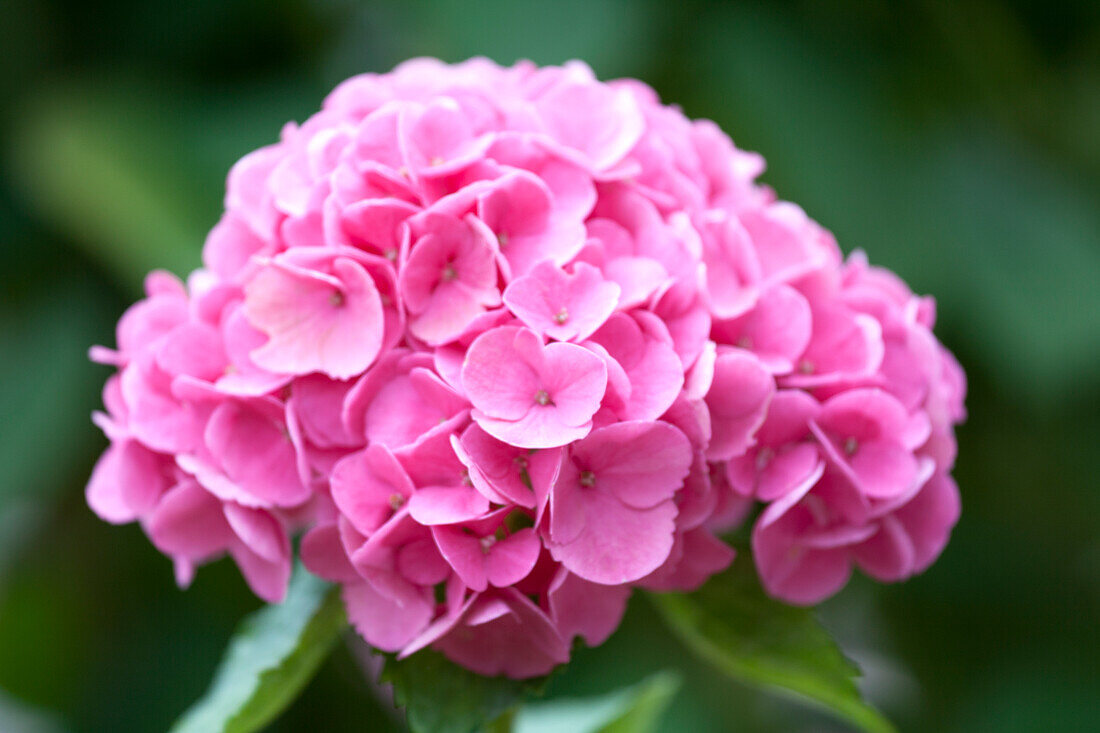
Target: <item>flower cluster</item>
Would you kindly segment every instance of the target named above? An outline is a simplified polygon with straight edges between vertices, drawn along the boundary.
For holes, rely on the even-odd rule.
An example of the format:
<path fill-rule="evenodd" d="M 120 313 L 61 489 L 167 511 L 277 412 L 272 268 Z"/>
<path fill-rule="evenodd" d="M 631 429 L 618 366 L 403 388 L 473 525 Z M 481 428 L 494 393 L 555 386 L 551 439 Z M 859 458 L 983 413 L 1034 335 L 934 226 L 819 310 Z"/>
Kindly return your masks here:
<path fill-rule="evenodd" d="M 108 522 L 139 522 L 187 585 L 198 565 L 228 552 L 258 596 L 276 602 L 284 595 L 292 563 L 291 537 L 301 532 L 300 555 L 309 570 L 340 585 L 352 625 L 376 648 L 406 655 L 430 645 L 478 673 L 531 677 L 567 660 L 575 636 L 598 645 L 617 627 L 632 588 L 691 590 L 733 561 L 734 551 L 717 537 L 764 503 L 751 534 L 755 561 L 768 592 L 794 603 L 813 604 L 840 589 L 855 566 L 884 581 L 923 571 L 941 550 L 958 515 L 958 492 L 950 476 L 965 387 L 962 370 L 931 333 L 934 305 L 856 253 L 845 261 L 829 232 L 755 181 L 764 161 L 739 149 L 711 122 L 689 120 L 637 81 L 598 82 L 583 63 L 541 69 L 525 62 L 506 69 L 477 58 L 459 65 L 416 59 L 385 75 L 362 75 L 340 85 L 305 124 L 285 126 L 279 143 L 246 155 L 229 173 L 225 215 L 208 236 L 201 267 L 184 284 L 164 272 L 149 275 L 145 297 L 120 319 L 116 350 L 93 348 L 92 358 L 119 368 L 104 389 L 106 412 L 94 416 L 111 441 L 88 485 L 89 505 Z"/>

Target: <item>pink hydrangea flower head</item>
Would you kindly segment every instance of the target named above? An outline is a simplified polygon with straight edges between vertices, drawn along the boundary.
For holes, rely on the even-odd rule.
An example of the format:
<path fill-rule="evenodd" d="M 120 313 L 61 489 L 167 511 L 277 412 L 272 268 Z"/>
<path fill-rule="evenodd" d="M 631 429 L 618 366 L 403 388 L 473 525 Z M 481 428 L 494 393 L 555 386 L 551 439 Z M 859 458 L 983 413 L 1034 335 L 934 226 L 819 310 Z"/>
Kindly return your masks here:
<path fill-rule="evenodd" d="M 477 673 L 529 678 L 567 661 L 574 639 L 600 645 L 620 623 L 632 589 L 693 591 L 732 562 L 755 562 L 766 591 L 793 604 L 813 604 L 840 590 L 855 568 L 882 582 L 922 573 L 942 551 L 959 516 L 954 428 L 965 416 L 966 375 L 933 334 L 935 304 L 857 252 L 844 261 L 832 234 L 755 179 L 765 169 L 761 156 L 741 150 L 711 121 L 691 121 L 637 80 L 602 82 L 580 61 L 557 67 L 416 59 L 383 74 L 363 74 L 340 84 L 311 118 L 284 126 L 278 142 L 244 156 L 229 172 L 224 213 L 205 240 L 201 267 L 183 280 L 159 271 L 145 279 L 145 296 L 119 319 L 116 348 L 92 347 L 91 359 L 114 368 L 94 420 L 109 442 L 86 487 L 87 504 L 106 522 L 138 522 L 187 586 L 199 565 L 229 554 L 257 596 L 275 603 L 285 594 L 296 545 L 306 569 L 340 586 L 350 624 L 372 647 L 404 657 L 430 646 Z M 737 557 L 721 536 L 753 516 L 752 552 Z"/>

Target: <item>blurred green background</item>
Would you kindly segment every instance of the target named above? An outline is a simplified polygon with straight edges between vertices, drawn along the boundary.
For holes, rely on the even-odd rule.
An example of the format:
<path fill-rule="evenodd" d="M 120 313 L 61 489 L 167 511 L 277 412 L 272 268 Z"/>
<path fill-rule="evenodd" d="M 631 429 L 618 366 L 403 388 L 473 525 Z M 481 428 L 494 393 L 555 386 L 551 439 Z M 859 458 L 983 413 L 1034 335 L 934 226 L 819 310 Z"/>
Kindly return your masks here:
<path fill-rule="evenodd" d="M 193 0 L 189 2 L 5 0 L 0 5 L 0 437 L 0 731 L 160 731 L 203 690 L 237 619 L 258 604 L 226 561 L 204 569 L 186 594 L 175 589 L 169 562 L 156 554 L 137 527 L 114 528 L 97 520 L 83 503 L 83 484 L 104 441 L 88 420 L 108 371 L 85 361 L 90 343 L 113 344 L 113 325 L 152 266 L 185 272 L 198 264 L 201 242 L 219 214 L 227 169 L 241 154 L 274 140 L 283 121 L 308 117 L 335 82 L 364 70 L 383 71 L 409 56 L 529 58 L 544 64 L 582 57 L 603 77 L 638 76 L 694 117 L 709 117 L 770 162 L 764 180 L 835 232 L 846 251 L 859 246 L 940 301 L 939 336 L 956 352 L 970 376 L 969 421 L 959 432 L 963 516 L 947 552 L 927 574 L 902 585 L 877 587 L 859 578 L 820 611 L 866 674 L 866 692 L 907 731 L 1100 730 L 1100 206 L 1100 2 L 903 2 L 842 0 L 796 3 L 461 0 L 352 3 L 348 0 Z M 665 723 L 668 731 L 840 730 L 839 725 L 779 698 L 744 690 L 695 662 L 660 627 L 644 598 L 636 598 L 621 630 L 602 648 L 583 652 L 552 684 L 552 694 L 594 694 L 640 679 L 656 668 L 680 666 L 687 680 Z M 367 692 L 352 656 L 342 649 L 273 730 L 396 730 L 393 716 Z"/>

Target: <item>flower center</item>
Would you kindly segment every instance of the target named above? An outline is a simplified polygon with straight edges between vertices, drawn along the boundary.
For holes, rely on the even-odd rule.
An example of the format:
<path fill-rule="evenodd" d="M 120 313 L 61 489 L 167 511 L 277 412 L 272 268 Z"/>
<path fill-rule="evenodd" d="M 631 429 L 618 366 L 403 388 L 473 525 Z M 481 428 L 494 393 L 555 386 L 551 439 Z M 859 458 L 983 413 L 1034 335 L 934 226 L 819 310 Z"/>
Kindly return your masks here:
<path fill-rule="evenodd" d="M 544 406 L 548 405 L 552 403 L 550 396 L 546 390 L 537 390 L 535 397 L 535 401 L 540 405 Z"/>
<path fill-rule="evenodd" d="M 581 486 L 590 488 L 594 486 L 596 482 L 596 476 L 591 470 L 585 470 L 580 473 L 579 482 Z"/>
<path fill-rule="evenodd" d="M 859 444 L 855 437 L 848 437 L 844 442 L 843 447 L 846 454 L 850 456 L 857 452 Z"/>
<path fill-rule="evenodd" d="M 749 350 L 752 349 L 753 342 L 751 338 L 747 336 L 741 336 L 737 341 L 735 345 L 743 349 Z"/>
<path fill-rule="evenodd" d="M 804 359 L 799 362 L 798 369 L 802 374 L 812 374 L 814 371 L 814 365 L 812 361 Z"/>
<path fill-rule="evenodd" d="M 489 554 L 491 547 L 496 543 L 497 539 L 494 535 L 490 535 L 481 538 L 480 541 L 481 552 L 486 555 Z"/>
<path fill-rule="evenodd" d="M 345 302 L 345 297 L 343 293 L 339 291 L 333 291 L 329 297 L 329 301 L 330 305 L 337 308 L 343 306 Z"/>
<path fill-rule="evenodd" d="M 429 162 L 431 166 L 434 167 L 441 165 L 445 162 L 443 158 L 439 156 L 432 156 Z"/>
<path fill-rule="evenodd" d="M 441 277 L 443 281 L 454 281 L 457 277 L 457 272 L 453 264 L 454 263 L 447 263 L 442 270 Z"/>
<path fill-rule="evenodd" d="M 388 503 L 395 512 L 402 507 L 405 502 L 405 498 L 401 494 L 395 493 L 389 497 Z"/>
<path fill-rule="evenodd" d="M 497 236 L 498 243 L 500 247 L 504 247 L 508 245 L 509 241 L 509 235 L 504 232 L 499 232 Z"/>
<path fill-rule="evenodd" d="M 569 319 L 568 311 L 563 307 L 554 317 L 555 322 L 559 324 L 563 324 Z"/>

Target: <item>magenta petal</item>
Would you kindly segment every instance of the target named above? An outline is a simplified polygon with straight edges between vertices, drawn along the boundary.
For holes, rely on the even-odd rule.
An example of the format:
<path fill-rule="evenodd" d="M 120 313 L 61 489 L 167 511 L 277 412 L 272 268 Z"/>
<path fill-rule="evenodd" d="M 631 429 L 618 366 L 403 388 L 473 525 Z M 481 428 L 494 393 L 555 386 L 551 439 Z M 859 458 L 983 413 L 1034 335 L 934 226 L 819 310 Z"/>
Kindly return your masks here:
<path fill-rule="evenodd" d="M 462 370 L 462 382 L 464 390 L 476 408 L 489 417 L 515 421 L 522 418 L 535 402 L 535 396 L 539 387 L 536 373 L 530 366 L 516 358 L 514 343 L 521 329 L 513 327 L 500 327 L 486 332 L 477 338 L 468 349 Z"/>
<path fill-rule="evenodd" d="M 408 643 L 427 626 L 431 619 L 433 607 L 428 590 L 409 585 L 399 597 L 391 597 L 381 594 L 368 582 L 344 585 L 342 593 L 349 621 L 369 644 L 383 651 L 396 652 Z"/>
<path fill-rule="evenodd" d="M 158 367 L 173 375 L 186 374 L 203 380 L 212 381 L 221 376 L 227 365 L 227 358 L 220 333 L 216 328 L 202 323 L 186 323 L 172 330 L 164 339 L 156 353 Z"/>
<path fill-rule="evenodd" d="M 766 290 L 759 298 L 756 304 L 748 313 L 728 322 L 716 324 L 715 329 L 722 337 L 714 336 L 717 340 L 749 350 L 756 354 L 766 369 L 773 374 L 785 374 L 792 371 L 805 350 L 810 340 L 812 329 L 811 309 L 805 297 L 789 286 L 782 285 Z"/>
<path fill-rule="evenodd" d="M 489 501 L 473 488 L 465 486 L 453 487 L 431 487 L 416 490 L 409 499 L 408 504 L 410 516 L 419 523 L 430 526 L 468 521 L 479 517 L 489 510 Z"/>
<path fill-rule="evenodd" d="M 905 579 L 914 573 L 915 550 L 911 539 L 900 522 L 894 516 L 887 516 L 881 520 L 878 530 L 874 535 L 853 549 L 854 559 L 863 571 L 877 580 L 884 582 L 892 582 Z"/>
<path fill-rule="evenodd" d="M 135 520 L 138 515 L 124 499 L 118 476 L 123 444 L 112 444 L 97 461 L 86 489 L 86 500 L 93 511 L 103 520 L 117 524 L 127 523 Z"/>
<path fill-rule="evenodd" d="M 617 89 L 578 82 L 574 84 L 562 84 L 540 98 L 537 103 L 541 117 L 558 140 L 582 153 L 594 170 L 605 170 L 621 160 L 634 146 L 644 130 L 645 122 L 637 103 L 631 94 L 624 89 Z"/>
<path fill-rule="evenodd" d="M 406 543 L 397 551 L 395 568 L 400 575 L 418 585 L 425 586 L 432 586 L 445 581 L 451 573 L 451 569 L 434 542 L 429 536 Z"/>
<path fill-rule="evenodd" d="M 289 560 L 290 550 L 289 542 L 282 524 L 269 512 L 259 509 L 250 508 L 231 503 L 225 503 L 222 508 L 226 518 L 234 532 L 247 548 L 267 561 L 275 563 Z"/>
<path fill-rule="evenodd" d="M 775 382 L 754 356 L 745 351 L 735 350 L 720 353 L 716 361 L 714 379 L 706 398 L 711 415 L 713 436 L 707 454 L 708 460 L 726 460 L 742 454 L 753 444 L 756 431 L 763 423 L 767 413 L 767 408 L 775 391 Z"/>
<path fill-rule="evenodd" d="M 541 549 L 541 543 L 533 529 L 527 528 L 519 531 L 495 543 L 490 547 L 486 567 L 489 583 L 498 587 L 505 587 L 513 585 L 527 576 L 535 566 Z"/>
<path fill-rule="evenodd" d="M 682 432 L 668 423 L 636 421 L 618 423 L 593 431 L 588 437 L 573 447 L 573 461 L 594 474 L 595 488 L 612 494 L 629 507 L 645 509 L 670 499 L 686 477 L 692 462 L 692 448 Z"/>
<path fill-rule="evenodd" d="M 300 552 L 303 563 L 310 572 L 326 580 L 336 583 L 344 583 L 359 582 L 361 578 L 349 561 L 342 542 L 337 524 L 333 523 L 315 526 L 302 537 Z"/>
<path fill-rule="evenodd" d="M 432 535 L 441 554 L 469 588 L 476 592 L 484 591 L 488 586 L 488 581 L 485 552 L 480 538 L 469 534 L 459 527 L 447 526 L 434 526 L 432 530 Z"/>
<path fill-rule="evenodd" d="M 208 449 L 222 467 L 229 478 L 250 494 L 279 506 L 293 506 L 309 499 L 309 489 L 299 480 L 295 449 L 279 424 L 264 410 L 233 402 L 227 402 L 216 408 L 207 425 L 204 438 Z"/>
<path fill-rule="evenodd" d="M 883 436 L 902 436 L 910 427 L 910 420 L 904 406 L 894 397 L 882 390 L 861 388 L 850 390 L 827 400 L 822 407 L 816 422 L 826 430 L 843 437 L 853 437 L 859 440 L 873 440 Z"/>
<path fill-rule="evenodd" d="M 913 572 L 923 572 L 942 551 L 960 514 L 960 502 L 958 489 L 953 479 L 945 473 L 937 473 L 929 480 L 915 497 L 895 512 L 895 516 L 901 522 L 912 541 L 914 549 Z"/>
<path fill-rule="evenodd" d="M 563 464 L 557 481 L 550 492 L 548 505 L 550 514 L 549 529 L 551 543 L 566 544 L 575 541 L 585 527 L 587 516 L 586 506 L 583 493 L 579 482 L 580 472 L 572 460 L 566 460 Z"/>
<path fill-rule="evenodd" d="M 860 444 L 854 455 L 849 460 L 860 487 L 868 496 L 875 498 L 888 498 L 899 495 L 911 487 L 918 474 L 918 466 L 916 458 L 902 447 L 888 441 L 869 441 Z"/>
<path fill-rule="evenodd" d="M 762 501 L 772 501 L 793 491 L 808 481 L 811 486 L 824 472 L 824 464 L 814 446 L 806 443 L 800 443 L 790 449 L 774 456 L 764 469 L 760 472 L 756 489 L 756 497 Z"/>
<path fill-rule="evenodd" d="M 807 524 L 807 515 L 801 507 L 787 513 L 779 521 L 766 525 L 761 522 L 754 529 L 752 540 L 753 554 L 762 583 L 769 594 L 796 605 L 812 605 L 832 595 L 846 583 L 851 573 L 851 561 L 848 548 L 813 550 L 798 545 L 798 534 Z"/>
<path fill-rule="evenodd" d="M 514 678 L 524 678 L 546 674 L 555 666 L 568 660 L 569 648 L 546 613 L 513 588 L 500 592 L 501 598 L 482 598 L 471 606 L 463 623 L 458 624 L 448 633 L 436 642 L 435 646 L 452 660 L 480 674 L 489 676 L 502 674 Z M 489 605 L 493 613 L 483 613 L 478 605 Z"/>
<path fill-rule="evenodd" d="M 333 500 L 343 515 L 361 532 L 368 535 L 376 530 L 402 505 L 413 490 L 412 483 L 402 466 L 382 444 L 375 444 L 364 450 L 354 453 L 342 459 L 334 466 L 330 479 L 330 487 Z"/>
<path fill-rule="evenodd" d="M 845 548 L 804 553 L 798 548 L 772 547 L 768 540 L 760 539 L 759 547 L 754 543 L 754 554 L 763 584 L 769 594 L 795 605 L 813 605 L 833 595 L 846 584 L 851 574 L 851 561 Z"/>
<path fill-rule="evenodd" d="M 566 425 L 578 425 L 588 421 L 598 408 L 606 388 L 607 378 L 607 369 L 601 358 L 588 350 L 572 344 L 552 343 L 543 349 L 545 360 L 544 371 L 539 375 L 559 420 Z"/>
<path fill-rule="evenodd" d="M 598 491 L 593 491 L 585 495 L 584 501 L 587 520 L 584 528 L 572 542 L 563 545 L 553 544 L 551 550 L 553 556 L 572 572 L 592 582 L 611 585 L 631 582 L 647 575 L 663 563 L 672 549 L 674 522 L 676 508 L 671 499 L 648 509 L 640 510 L 627 507 L 611 496 Z"/>
<path fill-rule="evenodd" d="M 358 439 L 349 433 L 341 419 L 342 405 L 352 385 L 348 382 L 333 380 L 317 374 L 298 378 L 294 382 L 288 408 L 294 410 L 305 435 L 312 444 L 320 448 L 351 447 L 356 445 Z"/>
<path fill-rule="evenodd" d="M 538 333 L 560 341 L 583 340 L 599 328 L 615 309 L 620 290 L 618 285 L 604 281 L 597 269 L 583 263 L 577 263 L 571 276 L 549 262 L 543 262 L 526 275 L 512 281 L 504 293 L 504 302 L 523 322 Z"/>
<path fill-rule="evenodd" d="M 589 646 L 595 647 L 603 643 L 618 626 L 625 612 L 631 589 L 628 585 L 609 586 L 592 583 L 566 570 L 562 567 L 551 582 L 548 597 L 552 617 L 561 635 L 568 640 L 580 635 Z"/>
<path fill-rule="evenodd" d="M 222 512 L 222 505 L 220 501 L 193 481 L 185 481 L 167 492 L 149 518 L 146 530 L 155 546 L 165 554 L 201 560 L 224 551 L 234 541 L 234 535 Z"/>
<path fill-rule="evenodd" d="M 321 371 L 335 378 L 346 378 L 361 372 L 374 361 L 381 347 L 384 328 L 382 305 L 378 291 L 371 278 L 359 263 L 347 258 L 337 258 L 332 263 L 333 275 L 329 276 L 275 260 L 251 280 L 246 289 L 245 309 L 250 322 L 268 335 L 269 341 L 251 354 L 252 360 L 259 366 L 274 372 L 297 374 Z"/>
<path fill-rule="evenodd" d="M 234 543 L 229 550 L 251 590 L 260 598 L 269 603 L 280 603 L 284 600 L 292 568 L 289 556 L 273 561 L 259 555 L 241 543 Z"/>

